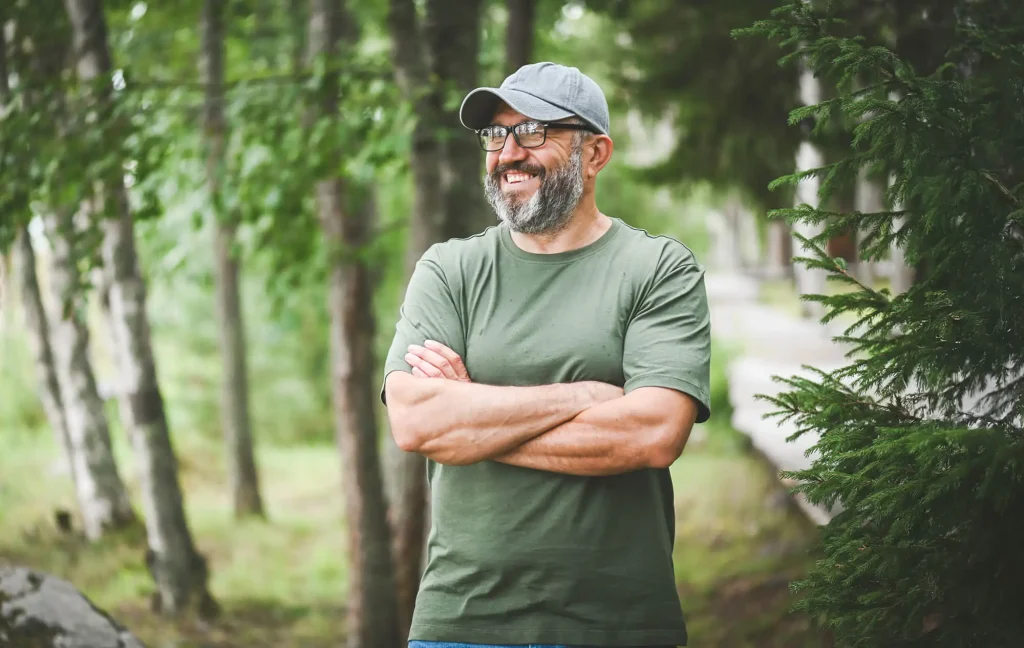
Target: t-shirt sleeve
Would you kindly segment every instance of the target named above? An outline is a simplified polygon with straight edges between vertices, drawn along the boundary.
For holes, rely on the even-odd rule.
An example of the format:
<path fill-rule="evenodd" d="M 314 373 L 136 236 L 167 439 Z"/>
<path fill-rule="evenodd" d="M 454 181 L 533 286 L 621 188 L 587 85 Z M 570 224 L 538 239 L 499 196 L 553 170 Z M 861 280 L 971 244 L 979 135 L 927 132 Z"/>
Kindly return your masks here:
<path fill-rule="evenodd" d="M 663 254 L 636 307 L 625 334 L 623 363 L 626 393 L 641 387 L 655 386 L 674 389 L 694 397 L 698 405 L 698 424 L 710 418 L 709 390 L 710 386 L 710 318 L 704 279 L 704 269 L 681 244 L 678 253 L 668 250 Z"/>
<path fill-rule="evenodd" d="M 443 269 L 438 248 L 434 245 L 426 251 L 416 265 L 409 282 L 399 316 L 394 337 L 385 361 L 380 397 L 385 404 L 384 382 L 390 372 L 399 371 L 411 372 L 411 366 L 404 360 L 409 344 L 421 345 L 428 339 L 443 343 L 465 359 L 465 334 L 452 291 Z"/>

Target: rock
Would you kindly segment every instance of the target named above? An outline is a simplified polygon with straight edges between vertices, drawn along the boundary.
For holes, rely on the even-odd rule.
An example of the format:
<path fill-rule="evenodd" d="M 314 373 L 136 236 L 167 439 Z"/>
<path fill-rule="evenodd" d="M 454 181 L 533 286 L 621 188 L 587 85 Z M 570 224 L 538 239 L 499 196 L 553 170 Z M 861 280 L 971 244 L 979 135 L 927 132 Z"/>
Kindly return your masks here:
<path fill-rule="evenodd" d="M 140 641 L 103 611 L 97 608 L 69 582 L 44 573 L 18 567 L 0 567 L 0 648 L 146 648 Z"/>

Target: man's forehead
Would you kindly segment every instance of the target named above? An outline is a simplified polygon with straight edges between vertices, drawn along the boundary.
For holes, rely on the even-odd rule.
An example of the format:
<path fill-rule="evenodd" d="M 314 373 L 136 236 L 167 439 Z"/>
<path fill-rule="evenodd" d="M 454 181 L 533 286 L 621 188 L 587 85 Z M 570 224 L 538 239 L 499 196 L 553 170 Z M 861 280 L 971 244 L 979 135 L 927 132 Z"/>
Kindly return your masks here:
<path fill-rule="evenodd" d="M 491 120 L 493 124 L 502 125 L 513 125 L 530 119 L 512 108 L 503 102 L 500 102 L 496 108 L 494 115 Z"/>

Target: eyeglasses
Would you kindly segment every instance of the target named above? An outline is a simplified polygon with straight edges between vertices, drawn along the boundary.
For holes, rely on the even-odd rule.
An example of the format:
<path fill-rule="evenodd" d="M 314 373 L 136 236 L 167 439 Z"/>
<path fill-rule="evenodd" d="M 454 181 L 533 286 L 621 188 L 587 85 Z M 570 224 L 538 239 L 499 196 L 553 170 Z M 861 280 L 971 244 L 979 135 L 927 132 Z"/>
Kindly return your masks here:
<path fill-rule="evenodd" d="M 519 146 L 523 148 L 536 148 L 541 146 L 546 142 L 547 130 L 556 129 L 586 131 L 594 133 L 598 132 L 588 125 L 555 123 L 551 124 L 534 121 L 527 121 L 511 126 L 493 125 L 476 130 L 481 147 L 484 151 L 493 152 L 503 150 L 510 131 Z"/>

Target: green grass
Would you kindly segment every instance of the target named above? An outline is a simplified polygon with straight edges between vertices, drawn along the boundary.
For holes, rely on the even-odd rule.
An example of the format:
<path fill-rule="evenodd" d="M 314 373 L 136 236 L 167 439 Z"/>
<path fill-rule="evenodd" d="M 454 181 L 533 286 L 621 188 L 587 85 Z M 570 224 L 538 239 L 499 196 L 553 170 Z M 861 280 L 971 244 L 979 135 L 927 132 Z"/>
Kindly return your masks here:
<path fill-rule="evenodd" d="M 195 441 L 178 445 L 190 521 L 198 546 L 211 562 L 211 591 L 224 607 L 224 616 L 209 628 L 163 620 L 150 613 L 146 604 L 151 587 L 143 562 L 144 541 L 140 529 L 92 545 L 57 534 L 51 521 L 56 508 L 75 509 L 69 478 L 53 472 L 56 445 L 45 435 L 21 435 L 0 455 L 0 562 L 28 565 L 68 578 L 99 605 L 127 625 L 152 647 L 177 642 L 178 648 L 221 647 L 333 647 L 344 633 L 345 552 L 337 453 L 332 446 L 262 447 L 258 458 L 270 520 L 236 522 L 231 515 L 220 454 L 214 444 Z M 786 591 L 788 581 L 806 566 L 806 548 L 815 531 L 788 505 L 769 469 L 745 451 L 740 435 L 721 425 L 713 427 L 703 442 L 691 445 L 672 470 L 677 496 L 676 572 L 694 646 L 729 648 L 751 646 L 819 647 L 827 644 L 801 618 L 785 614 L 790 601 Z M 130 488 L 137 493 L 128 450 L 118 442 L 118 456 Z"/>
<path fill-rule="evenodd" d="M 77 510 L 69 477 L 55 469 L 58 448 L 49 434 L 25 431 L 7 433 L 0 457 L 0 562 L 27 565 L 65 577 L 154 648 L 173 645 L 177 648 L 314 648 L 336 646 L 344 634 L 344 595 L 347 585 L 339 458 L 333 445 L 260 445 L 258 459 L 268 521 L 233 519 L 219 442 L 177 427 L 176 444 L 189 519 L 197 545 L 211 563 L 211 591 L 225 609 L 222 618 L 206 628 L 160 619 L 147 609 L 151 582 L 143 562 L 145 541 L 140 528 L 92 545 L 57 533 L 52 522 L 56 509 Z M 725 369 L 732 350 L 714 346 L 711 389 L 713 415 L 672 468 L 676 497 L 677 533 L 675 548 L 676 577 L 691 633 L 691 645 L 706 648 L 817 648 L 828 645 L 804 618 L 786 613 L 791 601 L 787 584 L 805 570 L 816 531 L 792 506 L 769 467 L 749 451 L 746 439 L 728 425 L 730 413 Z M 130 492 L 138 494 L 131 454 L 116 424 L 116 412 L 110 411 L 116 454 Z"/>
<path fill-rule="evenodd" d="M 157 618 L 146 609 L 151 582 L 143 562 L 145 542 L 140 528 L 92 545 L 58 534 L 51 523 L 55 509 L 76 510 L 69 477 L 52 473 L 56 448 L 46 437 L 21 438 L 0 456 L 0 562 L 27 565 L 68 578 L 100 607 L 108 610 L 153 647 L 173 636 L 182 648 L 214 646 L 333 646 L 344 632 L 343 603 L 347 580 L 337 454 L 331 446 L 261 448 L 259 460 L 269 518 L 267 522 L 255 520 L 236 521 L 231 514 L 221 459 L 215 448 L 199 443 L 179 447 L 189 519 L 197 545 L 211 562 L 211 591 L 225 608 L 224 618 L 204 632 L 188 623 L 180 625 Z M 118 442 L 118 453 L 123 476 L 137 493 L 126 448 Z"/>

